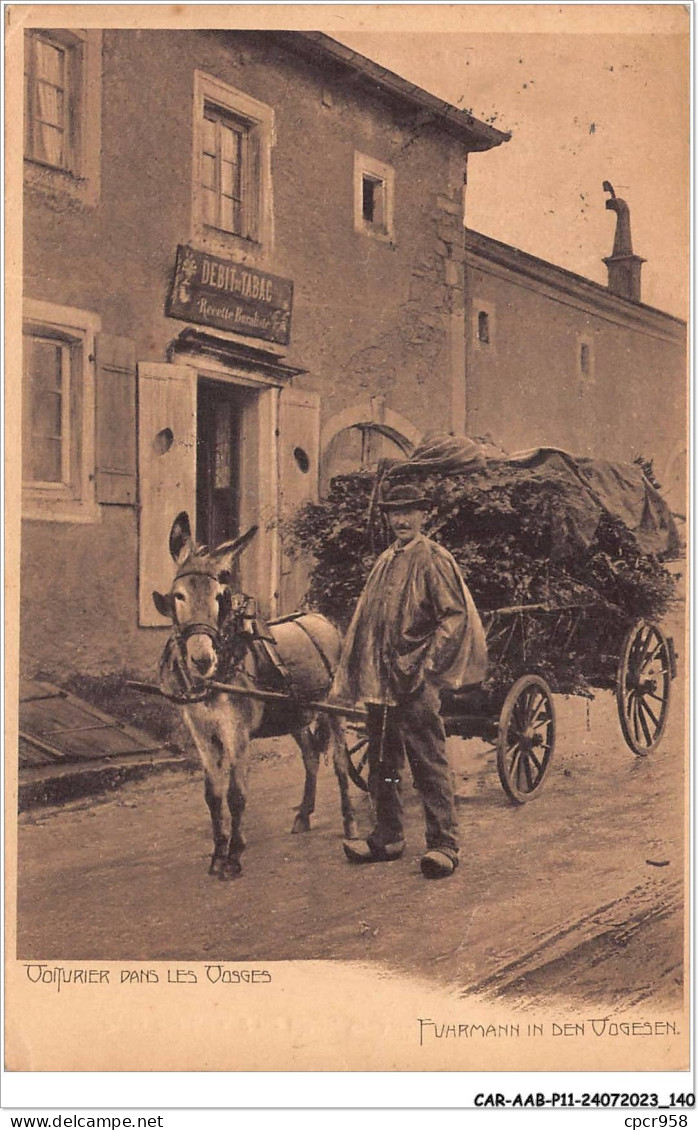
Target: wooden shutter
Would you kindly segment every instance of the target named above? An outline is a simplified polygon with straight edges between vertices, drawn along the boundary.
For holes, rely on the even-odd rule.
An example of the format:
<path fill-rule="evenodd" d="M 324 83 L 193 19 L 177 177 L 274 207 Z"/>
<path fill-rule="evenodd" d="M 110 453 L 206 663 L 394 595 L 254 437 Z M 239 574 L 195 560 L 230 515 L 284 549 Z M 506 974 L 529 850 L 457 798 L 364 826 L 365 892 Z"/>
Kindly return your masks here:
<path fill-rule="evenodd" d="M 135 505 L 137 484 L 136 469 L 136 373 L 135 344 L 131 339 L 99 333 L 96 339 L 96 494 L 98 503 L 117 505 Z"/>
<path fill-rule="evenodd" d="M 196 373 L 188 367 L 165 364 L 138 364 L 139 417 L 138 422 L 138 448 L 140 487 L 139 528 L 139 622 L 141 626 L 166 626 L 166 621 L 156 612 L 152 599 L 152 591 L 168 592 L 174 575 L 174 566 L 168 548 L 170 528 L 179 511 L 186 511 L 189 515 L 192 530 L 196 530 L 196 484 L 197 394 Z"/>
<path fill-rule="evenodd" d="M 304 502 L 316 500 L 318 496 L 319 466 L 320 406 L 318 395 L 286 387 L 280 395 L 279 423 L 280 509 L 283 529 L 284 523 Z M 282 546 L 280 597 L 280 613 L 286 614 L 295 610 L 299 605 L 308 587 L 308 561 L 301 558 L 292 561 L 284 554 Z"/>

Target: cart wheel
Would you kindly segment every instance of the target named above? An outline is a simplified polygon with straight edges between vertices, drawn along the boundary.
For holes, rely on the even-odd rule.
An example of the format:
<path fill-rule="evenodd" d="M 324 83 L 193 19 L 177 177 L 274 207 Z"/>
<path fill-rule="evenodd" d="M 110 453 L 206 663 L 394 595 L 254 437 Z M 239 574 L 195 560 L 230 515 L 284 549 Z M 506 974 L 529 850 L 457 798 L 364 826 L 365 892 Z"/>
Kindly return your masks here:
<path fill-rule="evenodd" d="M 363 791 L 368 792 L 368 738 L 364 737 L 351 747 L 347 747 L 347 770 L 350 778 L 357 787 Z"/>
<path fill-rule="evenodd" d="M 672 656 L 668 641 L 657 625 L 639 620 L 629 631 L 623 644 L 617 678 L 616 697 L 621 727 L 626 743 L 636 755 L 644 756 L 656 749 L 664 733 L 668 716 L 672 674 Z"/>
<path fill-rule="evenodd" d="M 518 679 L 509 690 L 503 705 L 499 721 L 496 747 L 498 772 L 503 789 L 514 803 L 523 804 L 539 793 L 554 750 L 555 738 L 555 711 L 551 691 L 544 679 L 536 675 L 525 675 Z"/>

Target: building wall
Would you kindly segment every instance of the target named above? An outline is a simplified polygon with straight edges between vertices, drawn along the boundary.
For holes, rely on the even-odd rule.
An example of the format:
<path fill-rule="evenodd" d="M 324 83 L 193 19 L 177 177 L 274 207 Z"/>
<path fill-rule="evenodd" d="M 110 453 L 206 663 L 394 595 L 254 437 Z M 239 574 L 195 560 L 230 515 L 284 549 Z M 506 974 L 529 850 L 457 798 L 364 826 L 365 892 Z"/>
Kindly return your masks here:
<path fill-rule="evenodd" d="M 653 309 L 612 296 L 605 289 L 514 251 L 474 234 L 477 246 L 467 252 L 466 283 L 466 338 L 467 431 L 474 435 L 488 434 L 510 452 L 537 446 L 558 446 L 581 455 L 630 460 L 639 454 L 652 461 L 660 481 L 668 474 L 673 486 L 672 505 L 681 510 L 681 458 L 675 459 L 685 445 L 686 411 L 686 325 Z M 489 313 L 490 344 L 478 342 L 478 312 Z M 590 346 L 589 373 L 580 371 L 580 346 L 583 340 Z M 511 251 L 517 260 L 504 265 L 501 259 Z"/>
<path fill-rule="evenodd" d="M 137 362 L 164 362 L 169 344 L 186 325 L 163 314 L 178 243 L 191 243 L 193 69 L 201 69 L 275 108 L 275 144 L 272 154 L 274 245 L 263 269 L 295 281 L 292 340 L 283 360 L 306 371 L 293 385 L 319 395 L 323 422 L 372 397 L 420 431 L 461 425 L 463 305 L 462 197 L 465 157 L 461 144 L 429 124 L 416 128 L 413 113 L 334 70 L 302 61 L 262 35 L 193 31 L 103 31 L 101 191 L 95 207 L 42 185 L 35 175 L 25 194 L 25 295 L 98 313 L 103 332 L 133 339 Z M 22 647 L 25 669 L 49 674 L 75 670 L 152 669 L 164 632 L 136 627 L 137 516 L 134 506 L 101 506 L 97 523 L 80 525 L 28 520 L 23 527 Z M 353 174 L 355 149 L 392 165 L 395 171 L 395 240 L 391 245 L 354 231 Z"/>

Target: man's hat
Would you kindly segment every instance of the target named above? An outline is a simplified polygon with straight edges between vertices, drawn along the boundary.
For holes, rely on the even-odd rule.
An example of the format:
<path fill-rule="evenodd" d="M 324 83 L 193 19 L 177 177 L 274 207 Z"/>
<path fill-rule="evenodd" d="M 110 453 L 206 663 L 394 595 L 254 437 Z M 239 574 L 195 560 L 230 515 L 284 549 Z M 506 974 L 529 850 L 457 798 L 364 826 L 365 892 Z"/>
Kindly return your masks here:
<path fill-rule="evenodd" d="M 405 484 L 389 488 L 379 504 L 383 511 L 411 510 L 418 509 L 427 510 L 431 505 L 430 500 L 420 492 L 419 488 L 413 485 Z"/>

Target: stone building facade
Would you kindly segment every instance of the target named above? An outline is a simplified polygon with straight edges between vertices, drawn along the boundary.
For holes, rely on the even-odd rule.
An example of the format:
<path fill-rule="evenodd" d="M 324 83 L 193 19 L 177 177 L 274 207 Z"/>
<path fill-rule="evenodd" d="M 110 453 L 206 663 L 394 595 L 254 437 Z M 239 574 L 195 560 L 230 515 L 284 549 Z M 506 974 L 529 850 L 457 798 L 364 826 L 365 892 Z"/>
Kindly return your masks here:
<path fill-rule="evenodd" d="M 21 642 L 23 671 L 55 678 L 72 671 L 152 673 L 167 628 L 152 605 L 151 590 L 167 590 L 172 574 L 166 539 L 176 513 L 188 510 L 201 541 L 215 544 L 256 522 L 260 532 L 243 559 L 243 584 L 268 615 L 292 610 L 303 588 L 302 568 L 284 555 L 283 519 L 341 468 L 407 450 L 426 429 L 462 431 L 466 425 L 463 193 L 467 158 L 508 140 L 506 135 L 431 96 L 319 33 L 64 29 L 27 31 L 25 57 L 23 483 Z"/>
<path fill-rule="evenodd" d="M 616 281 L 611 275 L 608 288 L 469 229 L 465 232 L 466 343 L 466 419 L 469 434 L 487 434 L 511 452 L 537 446 L 557 446 L 576 454 L 631 461 L 638 456 L 650 461 L 674 511 L 686 515 L 686 413 L 687 367 L 685 322 L 641 303 L 638 276 L 634 298 L 612 292 Z M 638 274 L 638 256 L 628 265 Z"/>

